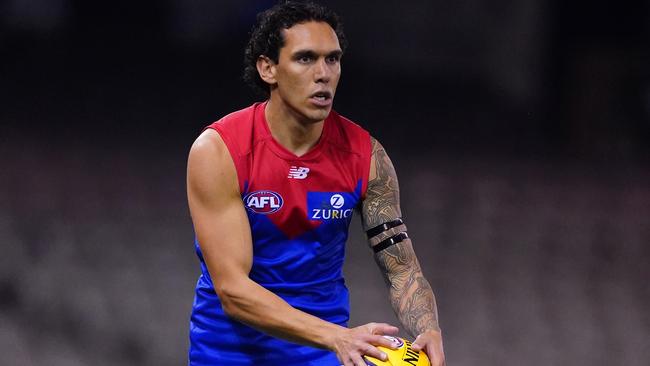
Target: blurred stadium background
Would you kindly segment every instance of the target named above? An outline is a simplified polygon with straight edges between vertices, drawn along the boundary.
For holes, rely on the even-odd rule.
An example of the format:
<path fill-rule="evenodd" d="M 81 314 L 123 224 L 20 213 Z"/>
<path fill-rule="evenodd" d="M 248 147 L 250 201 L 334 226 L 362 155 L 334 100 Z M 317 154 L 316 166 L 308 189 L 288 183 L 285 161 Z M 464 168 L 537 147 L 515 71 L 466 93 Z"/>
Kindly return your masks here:
<path fill-rule="evenodd" d="M 369 129 L 386 146 L 396 164 L 401 183 L 405 216 L 426 274 L 436 290 L 449 365 L 647 365 L 650 359 L 650 100 L 650 5 L 648 1 L 606 2 L 531 0 L 392 1 L 376 2 L 322 1 L 342 14 L 350 42 L 335 108 Z M 187 325 L 198 268 L 192 245 L 193 234 L 185 200 L 185 157 L 192 142 L 204 125 L 257 99 L 241 81 L 242 51 L 256 13 L 274 1 L 154 1 L 4 0 L 0 6 L 0 364 L 16 366 L 135 365 L 177 365 L 186 363 Z M 352 294 L 352 324 L 394 320 L 382 281 L 358 226 L 353 223 L 346 270 Z"/>

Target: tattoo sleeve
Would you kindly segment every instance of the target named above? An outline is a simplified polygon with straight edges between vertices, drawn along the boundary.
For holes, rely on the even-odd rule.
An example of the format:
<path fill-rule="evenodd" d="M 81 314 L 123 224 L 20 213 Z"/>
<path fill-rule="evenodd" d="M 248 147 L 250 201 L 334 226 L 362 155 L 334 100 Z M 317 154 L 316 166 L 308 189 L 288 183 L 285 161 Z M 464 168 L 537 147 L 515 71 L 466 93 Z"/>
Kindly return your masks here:
<path fill-rule="evenodd" d="M 428 330 L 439 330 L 437 308 L 434 294 L 430 285 L 423 275 L 412 245 L 410 239 L 406 239 L 400 243 L 391 246 L 375 254 L 375 260 L 381 271 L 389 290 L 390 302 L 399 320 L 412 336 L 416 336 Z M 372 139 L 372 155 L 374 162 L 374 171 L 369 182 L 366 197 L 362 204 L 362 223 L 365 230 L 401 216 L 398 181 L 393 164 L 378 140 Z M 401 225 L 368 239 L 371 246 L 389 237 L 406 230 L 405 225 Z"/>

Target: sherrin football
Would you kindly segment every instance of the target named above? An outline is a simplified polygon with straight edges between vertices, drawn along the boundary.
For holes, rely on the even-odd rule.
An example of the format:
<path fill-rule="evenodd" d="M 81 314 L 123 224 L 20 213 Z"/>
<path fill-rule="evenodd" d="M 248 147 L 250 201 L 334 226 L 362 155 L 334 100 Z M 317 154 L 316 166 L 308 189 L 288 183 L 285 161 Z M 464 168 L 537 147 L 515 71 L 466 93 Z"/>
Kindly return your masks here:
<path fill-rule="evenodd" d="M 368 356 L 364 356 L 365 361 L 368 366 L 430 366 L 429 360 L 425 353 L 421 351 L 417 352 L 412 349 L 412 343 L 405 339 L 397 337 L 383 336 L 394 341 L 400 346 L 396 349 L 391 349 L 380 346 L 377 347 L 388 355 L 388 360 L 384 361 Z"/>

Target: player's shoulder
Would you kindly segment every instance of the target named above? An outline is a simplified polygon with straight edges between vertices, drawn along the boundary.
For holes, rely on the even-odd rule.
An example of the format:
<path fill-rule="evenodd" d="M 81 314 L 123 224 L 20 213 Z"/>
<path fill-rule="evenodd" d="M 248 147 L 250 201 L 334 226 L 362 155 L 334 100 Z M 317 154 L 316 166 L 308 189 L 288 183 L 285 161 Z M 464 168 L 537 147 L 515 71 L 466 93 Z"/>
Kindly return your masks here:
<path fill-rule="evenodd" d="M 194 142 L 190 150 L 187 163 L 187 178 L 188 192 L 192 197 L 204 202 L 212 202 L 219 197 L 239 197 L 239 192 L 237 174 L 228 150 L 223 140 L 217 131 L 210 129 L 206 129 L 197 138 Z"/>
<path fill-rule="evenodd" d="M 230 130 L 234 129 L 236 130 L 246 128 L 248 124 L 253 122 L 255 114 L 255 110 L 259 107 L 261 103 L 255 103 L 247 107 L 230 113 L 224 116 L 223 117 L 207 126 L 206 128 L 220 130 L 225 129 Z"/>
<path fill-rule="evenodd" d="M 339 145 L 341 148 L 345 148 L 352 151 L 357 151 L 360 149 L 365 149 L 370 143 L 371 136 L 369 132 L 358 123 L 332 110 L 329 117 L 328 117 L 333 126 L 331 130 L 332 139 L 332 143 Z"/>
<path fill-rule="evenodd" d="M 224 141 L 220 134 L 214 129 L 206 128 L 195 140 L 190 149 L 190 158 L 211 159 L 216 159 L 228 153 L 228 151 Z"/>
<path fill-rule="evenodd" d="M 368 131 L 359 124 L 351 119 L 338 113 L 336 110 L 332 110 L 329 117 L 339 128 L 344 130 L 350 133 L 361 134 L 368 134 Z"/>
<path fill-rule="evenodd" d="M 258 137 L 255 133 L 256 118 L 258 120 L 261 112 L 263 115 L 264 103 L 256 103 L 248 107 L 231 113 L 214 122 L 206 127 L 206 130 L 213 130 L 217 131 L 221 138 L 228 148 L 233 157 L 246 155 L 251 149 L 254 144 L 254 140 Z"/>
<path fill-rule="evenodd" d="M 241 137 L 246 129 L 250 129 L 250 125 L 254 117 L 255 109 L 260 103 L 256 103 L 245 108 L 233 112 L 226 115 L 206 126 L 201 133 L 195 140 L 190 150 L 190 156 L 197 155 L 202 158 L 212 159 L 216 159 L 230 154 L 230 146 L 237 137 Z"/>
<path fill-rule="evenodd" d="M 208 187 L 212 186 L 216 190 L 222 192 L 234 192 L 238 190 L 237 185 L 237 175 L 233 160 L 229 150 L 220 134 L 215 129 L 205 129 L 196 139 L 190 149 L 188 160 L 188 182 L 193 182 L 193 187 L 205 192 L 214 190 Z"/>

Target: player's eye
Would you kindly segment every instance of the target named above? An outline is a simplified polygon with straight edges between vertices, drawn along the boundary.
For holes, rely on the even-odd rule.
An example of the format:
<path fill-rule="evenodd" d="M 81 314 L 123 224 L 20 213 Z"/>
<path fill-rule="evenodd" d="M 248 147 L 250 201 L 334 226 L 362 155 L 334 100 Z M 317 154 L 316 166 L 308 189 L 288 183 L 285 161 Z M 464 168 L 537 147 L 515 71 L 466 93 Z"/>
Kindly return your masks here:
<path fill-rule="evenodd" d="M 328 63 L 333 64 L 339 62 L 340 58 L 341 57 L 337 55 L 327 56 L 326 60 Z"/>
<path fill-rule="evenodd" d="M 303 55 L 298 57 L 297 60 L 300 63 L 310 63 L 313 59 L 312 57 L 307 55 Z"/>

